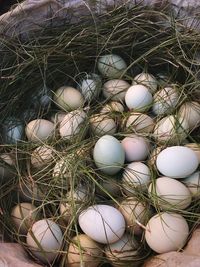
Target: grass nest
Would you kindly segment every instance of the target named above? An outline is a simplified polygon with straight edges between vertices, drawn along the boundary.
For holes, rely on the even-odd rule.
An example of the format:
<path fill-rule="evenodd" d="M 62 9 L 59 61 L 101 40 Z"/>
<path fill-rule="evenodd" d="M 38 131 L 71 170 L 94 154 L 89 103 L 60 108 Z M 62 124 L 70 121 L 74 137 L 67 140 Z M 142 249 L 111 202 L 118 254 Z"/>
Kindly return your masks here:
<path fill-rule="evenodd" d="M 63 139 L 56 132 L 54 137 L 38 144 L 29 141 L 25 138 L 15 144 L 6 142 L 4 132 L 9 123 L 8 119 L 16 118 L 24 126 L 31 120 L 37 118 L 49 119 L 59 110 L 53 101 L 47 107 L 41 106 L 38 98 L 44 88 L 50 88 L 52 95 L 60 87 L 67 84 L 76 87 L 83 76 L 89 73 L 98 73 L 97 64 L 99 57 L 103 54 L 116 54 L 121 56 L 126 62 L 128 66 L 121 77 L 130 83 L 137 74 L 145 70 L 159 79 L 163 73 L 168 78 L 168 82 L 179 85 L 180 101 L 174 112 L 174 114 L 185 100 L 200 101 L 200 71 L 198 58 L 199 50 L 200 34 L 187 28 L 166 9 L 158 11 L 145 7 L 136 6 L 130 9 L 121 6 L 99 16 L 93 15 L 86 17 L 76 24 L 64 23 L 58 27 L 48 27 L 39 32 L 33 33 L 29 40 L 24 40 L 19 37 L 15 39 L 0 37 L 1 46 L 0 53 L 1 57 L 0 104 L 1 144 L 0 149 L 2 154 L 10 155 L 14 162 L 12 166 L 2 158 L 1 163 L 3 168 L 9 171 L 9 180 L 2 177 L 0 190 L 1 216 L 1 225 L 9 239 L 20 243 L 28 250 L 25 239 L 25 235 L 18 233 L 11 217 L 11 211 L 18 202 L 29 202 L 35 205 L 37 211 L 41 218 L 51 218 L 60 225 L 64 234 L 64 243 L 58 259 L 48 265 L 53 266 L 64 266 L 68 246 L 72 237 L 81 232 L 77 220 L 78 216 L 83 209 L 94 204 L 107 204 L 118 206 L 126 196 L 121 184 L 121 177 L 123 170 L 113 177 L 104 174 L 97 169 L 92 158 L 92 151 L 99 136 L 91 133 L 88 119 L 84 124 L 80 133 L 72 140 Z M 124 266 L 137 264 L 141 266 L 152 252 L 146 244 L 143 234 L 137 238 L 139 243 L 138 252 L 129 259 L 125 258 L 118 261 L 119 266 Z M 182 210 L 172 206 L 167 207 L 169 211 L 173 211 L 183 215 L 188 221 L 191 231 L 199 223 L 199 201 L 196 197 L 187 209 Z M 33 168 L 31 161 L 31 152 L 41 144 L 49 148 L 53 151 L 51 159 L 41 168 Z M 152 210 L 153 214 L 160 211 L 156 195 L 149 199 L 147 191 L 139 189 L 134 189 L 134 196 Z M 130 114 L 129 109 L 122 113 L 112 112 L 111 116 L 117 121 L 118 129 L 114 136 L 121 140 L 131 132 L 122 126 L 123 122 Z M 109 101 L 101 96 L 85 106 L 88 116 L 96 113 Z M 194 130 L 190 132 L 187 138 L 190 142 L 200 143 L 199 127 Z M 85 198 L 78 201 L 74 194 L 84 185 Z M 60 213 L 60 202 L 70 206 L 70 211 L 68 215 Z M 152 182 L 158 175 L 156 169 L 150 164 Z M 158 146 L 150 133 L 146 134 L 154 149 Z M 109 265 L 109 261 L 102 255 L 100 267 Z M 61 161 L 59 174 L 55 174 L 55 165 Z M 107 79 L 103 77 L 103 83 Z"/>

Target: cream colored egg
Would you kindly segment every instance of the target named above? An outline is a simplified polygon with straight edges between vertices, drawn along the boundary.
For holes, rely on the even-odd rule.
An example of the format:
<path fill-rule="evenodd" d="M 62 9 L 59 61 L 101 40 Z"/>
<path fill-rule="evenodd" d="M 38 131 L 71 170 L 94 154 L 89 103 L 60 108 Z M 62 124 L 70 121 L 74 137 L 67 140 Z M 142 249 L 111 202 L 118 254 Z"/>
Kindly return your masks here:
<path fill-rule="evenodd" d="M 148 186 L 150 182 L 151 175 L 150 170 L 148 167 L 148 166 L 141 162 L 133 162 L 129 164 L 128 164 L 125 169 L 122 176 L 122 184 L 123 188 L 126 193 L 127 194 L 131 196 L 134 195 L 136 187 L 137 188 L 141 188 L 139 189 L 147 190 Z"/>
<path fill-rule="evenodd" d="M 196 143 L 189 143 L 185 145 L 187 147 L 193 150 L 197 156 L 199 160 L 199 165 L 200 163 L 200 144 Z"/>
<path fill-rule="evenodd" d="M 156 92 L 156 93 L 153 98 L 153 107 L 152 107 L 154 114 L 158 115 L 162 115 L 171 113 L 175 108 L 177 104 L 179 99 L 179 95 L 177 89 L 174 87 L 166 87 Z"/>
<path fill-rule="evenodd" d="M 144 112 L 150 109 L 153 99 L 152 95 L 147 87 L 139 84 L 135 85 L 133 85 L 130 87 L 128 89 L 125 96 L 125 102 L 127 107 L 131 110 L 142 112 Z"/>
<path fill-rule="evenodd" d="M 195 172 L 189 176 L 184 179 L 183 182 L 187 187 L 190 191 L 193 197 L 198 198 L 200 197 L 200 171 L 197 171 Z"/>
<path fill-rule="evenodd" d="M 99 205 L 90 206 L 85 210 L 83 210 L 79 216 L 79 219 L 78 219 L 80 227 L 81 227 L 82 231 L 95 241 L 101 243 L 105 244 L 109 243 L 113 243 L 117 241 L 123 236 L 125 229 L 125 221 L 123 215 L 115 208 L 111 206 L 107 205 L 103 205 L 99 204 Z"/>
<path fill-rule="evenodd" d="M 157 89 L 158 83 L 156 79 L 153 75 L 148 73 L 143 72 L 134 77 L 134 79 L 132 83 L 133 85 L 138 84 L 144 85 L 145 86 L 149 88 L 152 93 L 154 93 Z"/>
<path fill-rule="evenodd" d="M 180 143 L 182 141 L 187 138 L 189 127 L 187 121 L 181 119 L 176 116 L 172 115 L 168 115 L 170 116 L 165 117 L 158 121 L 156 125 L 155 126 L 153 135 L 157 142 L 161 144 L 169 143 L 172 144 Z"/>
<path fill-rule="evenodd" d="M 105 54 L 107 55 L 100 56 L 97 63 L 98 65 L 98 69 L 101 74 L 106 77 L 113 78 L 117 78 L 121 76 L 124 72 L 126 70 L 127 66 L 126 62 L 118 55 L 112 54 Z"/>
<path fill-rule="evenodd" d="M 166 177 L 161 177 L 157 179 L 156 178 L 154 186 L 151 182 L 148 190 L 150 198 L 152 198 L 158 207 L 163 210 L 180 209 L 186 209 L 191 203 L 192 199 L 191 194 L 187 187 L 184 184 L 177 180 L 172 178 Z"/>
<path fill-rule="evenodd" d="M 174 213 L 170 213 L 162 212 L 164 213 L 157 214 L 151 218 L 146 226 L 145 234 L 145 238 L 147 243 L 150 247 L 153 250 L 158 253 L 167 253 L 167 252 L 180 250 L 185 244 L 189 234 L 189 228 L 187 223 L 184 217 L 183 217 L 179 214 Z"/>
<path fill-rule="evenodd" d="M 133 133 L 150 133 L 153 131 L 154 127 L 154 120 L 149 116 L 147 114 L 131 112 L 126 121 L 126 125 L 125 128 L 129 130 Z"/>
<path fill-rule="evenodd" d="M 126 92 L 130 85 L 129 83 L 123 80 L 115 79 L 114 80 L 110 80 L 105 83 L 104 82 L 103 89 L 102 87 L 104 97 L 107 98 L 117 101 L 124 101 Z"/>
<path fill-rule="evenodd" d="M 61 87 L 55 91 L 53 99 L 57 106 L 61 109 L 67 111 L 75 110 L 83 106 L 84 103 L 84 99 L 81 93 L 76 89 L 72 87 L 68 86 L 63 86 Z"/>
<path fill-rule="evenodd" d="M 4 181 L 7 179 L 14 177 L 15 174 L 13 168 L 15 164 L 15 161 L 14 160 L 9 153 L 2 153 L 0 156 L 0 179 Z"/>
<path fill-rule="evenodd" d="M 69 177 L 68 161 L 67 158 L 61 158 L 61 159 L 57 161 L 54 167 L 53 172 L 52 174 L 53 178 L 58 179 L 68 179 Z"/>
<path fill-rule="evenodd" d="M 34 168 L 41 168 L 47 165 L 52 162 L 53 162 L 54 158 L 54 152 L 53 148 L 43 145 L 36 148 L 31 154 L 31 163 Z"/>
<path fill-rule="evenodd" d="M 125 110 L 124 109 L 123 105 L 119 102 L 115 101 L 112 101 L 108 103 L 104 106 L 103 107 L 100 111 L 100 113 L 108 113 L 117 112 L 121 113 Z"/>
<path fill-rule="evenodd" d="M 107 245 L 105 248 L 105 253 L 106 257 L 109 261 L 113 267 L 117 267 L 119 266 L 123 267 L 132 266 L 138 266 L 136 262 L 135 263 L 138 253 L 137 249 L 139 248 L 139 245 L 137 241 L 132 235 L 128 234 L 124 234 L 122 238 L 116 242 L 112 244 Z"/>
<path fill-rule="evenodd" d="M 44 141 L 54 135 L 55 128 L 54 124 L 50 121 L 43 119 L 37 119 L 28 123 L 25 129 L 26 135 L 29 141 L 35 142 Z"/>
<path fill-rule="evenodd" d="M 53 262 L 58 255 L 60 251 L 63 239 L 63 235 L 61 230 L 58 224 L 49 219 L 43 219 L 34 223 L 30 231 L 28 232 L 26 241 L 28 246 L 28 247 L 35 257 L 42 261 L 42 262 L 50 264 L 52 262 Z"/>
<path fill-rule="evenodd" d="M 99 244 L 84 234 L 81 234 L 74 237 L 69 245 L 67 256 L 67 260 L 65 264 L 66 267 L 78 267 L 82 266 L 91 267 L 97 267 L 101 263 L 103 255 L 103 251 Z"/>
<path fill-rule="evenodd" d="M 84 130 L 82 133 L 84 136 L 86 128 L 83 124 L 86 119 L 86 115 L 87 116 L 85 112 L 81 110 L 76 110 L 68 113 L 61 122 L 59 128 L 59 130 L 60 136 L 66 139 L 70 139 L 74 137 L 82 131 L 80 130 Z"/>
<path fill-rule="evenodd" d="M 94 134 L 98 136 L 102 136 L 106 134 L 113 135 L 115 134 L 117 130 L 117 126 L 115 122 L 109 115 L 101 114 L 94 114 L 96 115 L 92 115 L 89 120 L 90 126 L 91 129 Z"/>
<path fill-rule="evenodd" d="M 56 125 L 60 123 L 61 123 L 61 122 L 67 114 L 66 112 L 58 112 L 54 114 L 51 116 L 51 121 Z"/>
<path fill-rule="evenodd" d="M 139 235 L 141 234 L 143 229 L 142 226 L 146 225 L 150 217 L 150 211 L 149 207 L 137 199 L 132 197 L 127 197 L 129 198 L 126 198 L 121 202 L 119 206 L 119 210 L 125 218 L 127 229 L 135 235 Z"/>
<path fill-rule="evenodd" d="M 197 102 L 193 101 L 189 102 L 190 101 L 186 102 L 179 108 L 178 115 L 182 118 L 188 123 L 190 131 L 196 128 L 200 125 L 200 104 Z"/>
<path fill-rule="evenodd" d="M 19 233 L 24 235 L 28 233 L 28 231 L 32 226 L 33 223 L 39 218 L 39 214 L 37 208 L 33 205 L 30 203 L 24 203 L 26 202 L 18 204 L 12 209 L 11 214 L 11 216 L 17 231 Z"/>

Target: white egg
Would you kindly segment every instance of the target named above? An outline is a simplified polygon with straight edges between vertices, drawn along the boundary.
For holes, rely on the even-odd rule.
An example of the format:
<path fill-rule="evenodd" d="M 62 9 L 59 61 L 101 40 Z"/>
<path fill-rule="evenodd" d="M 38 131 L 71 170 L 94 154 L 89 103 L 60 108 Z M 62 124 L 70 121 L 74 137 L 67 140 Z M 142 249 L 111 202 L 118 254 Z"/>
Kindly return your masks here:
<path fill-rule="evenodd" d="M 120 266 L 123 267 L 127 267 L 128 265 L 133 266 L 137 266 L 134 261 L 136 261 L 138 253 L 137 249 L 139 248 L 139 245 L 137 241 L 132 235 L 128 234 L 124 234 L 121 239 L 114 243 L 110 244 L 105 247 L 105 253 L 106 257 L 112 265 L 114 267 Z"/>
<path fill-rule="evenodd" d="M 137 84 L 141 84 L 149 88 L 151 93 L 154 93 L 157 89 L 158 83 L 156 79 L 153 75 L 148 73 L 143 72 L 134 77 L 133 83 L 132 83 L 133 85 Z"/>
<path fill-rule="evenodd" d="M 177 180 L 172 178 L 166 177 L 159 177 L 159 178 L 155 180 L 155 184 L 154 185 L 151 183 L 148 190 L 149 194 L 149 195 L 160 209 L 164 210 L 179 209 L 186 209 L 191 203 L 192 199 L 191 194 L 187 187 L 184 184 Z"/>
<path fill-rule="evenodd" d="M 99 75 L 95 74 L 91 73 L 93 74 L 87 75 L 87 78 L 83 79 L 81 82 L 80 86 L 80 90 L 86 101 L 90 101 L 92 100 L 100 94 L 102 84 L 101 79 Z"/>
<path fill-rule="evenodd" d="M 21 120 L 18 119 L 13 117 L 8 117 L 3 123 L 3 141 L 6 143 L 11 144 L 15 144 L 20 141 L 23 140 L 24 132 L 24 126 Z"/>
<path fill-rule="evenodd" d="M 167 253 L 167 252 L 180 250 L 185 244 L 189 234 L 189 228 L 185 218 L 178 214 L 172 213 L 168 213 L 165 212 L 157 214 L 151 218 L 146 226 L 145 237 L 147 243 L 150 247 L 153 250 L 158 253 Z"/>
<path fill-rule="evenodd" d="M 31 165 L 35 168 L 41 168 L 50 163 L 53 162 L 54 158 L 54 152 L 52 147 L 48 147 L 44 145 L 36 148 L 31 154 Z"/>
<path fill-rule="evenodd" d="M 112 79 L 114 80 L 110 80 L 105 83 L 104 84 L 102 89 L 104 97 L 110 99 L 117 101 L 124 101 L 126 92 L 130 85 L 129 83 L 123 80 L 117 79 Z"/>
<path fill-rule="evenodd" d="M 107 113 L 118 112 L 122 113 L 124 110 L 124 109 L 123 105 L 119 102 L 115 101 L 112 101 L 108 103 L 104 106 L 103 107 L 100 111 L 100 113 Z"/>
<path fill-rule="evenodd" d="M 0 155 L 0 175 L 1 181 L 6 181 L 6 180 L 15 176 L 15 173 L 13 168 L 15 164 L 15 162 L 13 158 L 12 158 L 10 154 L 6 153 L 4 153 Z"/>
<path fill-rule="evenodd" d="M 62 232 L 58 224 L 49 219 L 44 219 L 38 221 L 34 223 L 30 231 L 28 232 L 26 241 L 29 248 L 33 255 L 43 262 L 51 264 L 50 263 L 58 256 L 62 244 L 63 236 Z"/>
<path fill-rule="evenodd" d="M 187 138 L 189 127 L 187 121 L 181 119 L 176 116 L 172 115 L 170 115 L 168 116 L 163 118 L 156 123 L 154 130 L 154 137 L 158 143 L 164 144 L 167 143 L 174 144 L 179 143 L 185 139 Z"/>
<path fill-rule="evenodd" d="M 189 125 L 189 129 L 192 130 L 196 128 L 200 125 L 200 104 L 197 102 L 193 101 L 191 102 L 187 102 L 183 104 L 180 108 L 178 112 L 178 115 L 185 120 Z"/>
<path fill-rule="evenodd" d="M 25 129 L 26 135 L 29 141 L 37 142 L 42 141 L 44 141 L 54 135 L 55 127 L 53 123 L 47 120 L 43 119 L 37 119 L 28 123 Z"/>
<path fill-rule="evenodd" d="M 89 236 L 91 238 L 97 242 L 105 244 L 117 242 L 123 235 L 125 230 L 125 221 L 123 215 L 115 208 L 111 206 L 107 205 L 93 205 L 95 206 L 91 206 L 85 210 L 83 210 L 79 216 L 79 224 L 83 232 Z"/>
<path fill-rule="evenodd" d="M 140 113 L 131 112 L 126 121 L 126 123 L 125 128 L 129 130 L 134 133 L 151 133 L 153 130 L 155 125 L 154 121 L 151 117 L 146 114 Z"/>
<path fill-rule="evenodd" d="M 199 160 L 199 165 L 200 163 L 200 144 L 196 143 L 189 143 L 185 145 L 187 147 L 193 150 L 197 156 Z"/>
<path fill-rule="evenodd" d="M 152 95 L 148 89 L 147 87 L 137 84 L 139 85 L 132 85 L 127 91 L 125 97 L 125 102 L 127 107 L 131 110 L 143 112 L 149 110 L 151 106 L 153 99 Z"/>
<path fill-rule="evenodd" d="M 125 169 L 123 173 L 122 180 L 122 185 L 126 193 L 131 196 L 132 194 L 133 196 L 136 188 L 140 188 L 146 191 L 150 182 L 151 175 L 150 170 L 148 167 L 148 166 L 141 162 L 133 162 L 129 164 L 128 164 Z"/>
<path fill-rule="evenodd" d="M 90 127 L 93 133 L 98 136 L 102 136 L 106 134 L 110 135 L 114 135 L 115 134 L 117 130 L 117 126 L 115 122 L 109 115 L 101 114 L 94 114 L 96 115 L 92 115 L 89 120 L 90 124 Z"/>
<path fill-rule="evenodd" d="M 150 144 L 148 140 L 148 139 L 145 138 L 140 136 L 135 135 L 131 135 L 129 136 L 124 138 L 121 142 L 123 148 L 125 152 L 125 157 L 127 162 L 137 161 L 141 161 L 146 159 L 149 153 L 150 148 Z"/>
<path fill-rule="evenodd" d="M 55 91 L 53 99 L 57 106 L 65 111 L 68 111 L 75 110 L 83 106 L 84 102 L 84 99 L 81 93 L 76 89 L 72 87 L 68 86 L 63 86 L 61 87 Z"/>
<path fill-rule="evenodd" d="M 69 112 L 63 119 L 60 124 L 59 129 L 60 136 L 66 139 L 71 139 L 83 130 L 84 130 L 83 135 L 84 135 L 86 128 L 87 127 L 83 127 L 83 124 L 86 119 L 87 116 L 85 112 L 81 110 L 76 110 Z"/>
<path fill-rule="evenodd" d="M 200 171 L 197 171 L 195 172 L 189 176 L 184 179 L 183 182 L 187 187 L 190 191 L 193 197 L 199 197 L 200 195 Z"/>
<path fill-rule="evenodd" d="M 115 137 L 108 135 L 104 135 L 96 142 L 93 153 L 93 156 L 95 163 L 99 170 L 106 174 L 113 175 L 120 171 L 123 166 L 125 159 L 125 153 L 121 144 Z"/>
<path fill-rule="evenodd" d="M 119 56 L 114 54 L 105 54 L 107 55 L 100 56 L 100 58 L 98 60 L 98 69 L 101 74 L 106 77 L 112 78 L 116 78 L 121 77 L 125 70 L 126 70 L 127 66 L 126 62 Z"/>
<path fill-rule="evenodd" d="M 157 168 L 161 174 L 162 173 L 165 176 L 175 178 L 184 178 L 190 175 L 197 169 L 198 165 L 199 164 L 198 159 L 194 151 L 193 151 L 189 148 L 182 146 L 173 146 L 165 149 L 160 152 L 157 157 L 156 164 Z"/>
<path fill-rule="evenodd" d="M 166 87 L 156 92 L 156 93 L 153 98 L 153 110 L 154 114 L 159 115 L 168 114 L 173 111 L 177 104 L 179 99 L 179 95 L 176 88 L 172 87 Z"/>

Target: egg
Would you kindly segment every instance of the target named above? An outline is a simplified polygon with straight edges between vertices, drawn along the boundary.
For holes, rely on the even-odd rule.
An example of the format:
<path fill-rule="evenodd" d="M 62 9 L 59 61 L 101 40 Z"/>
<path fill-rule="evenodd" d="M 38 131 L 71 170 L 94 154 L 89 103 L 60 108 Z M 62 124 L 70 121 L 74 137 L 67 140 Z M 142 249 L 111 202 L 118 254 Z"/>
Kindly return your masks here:
<path fill-rule="evenodd" d="M 43 262 L 49 264 L 55 260 L 55 259 L 58 255 L 60 251 L 63 239 L 63 235 L 61 230 L 58 224 L 49 219 L 43 219 L 34 223 L 30 231 L 28 232 L 26 240 L 28 247 L 34 256 Z"/>
<path fill-rule="evenodd" d="M 127 91 L 125 97 L 125 102 L 127 107 L 131 110 L 143 112 L 149 110 L 151 106 L 153 99 L 152 95 L 148 89 L 147 87 L 137 84 L 139 85 L 132 85 Z"/>
<path fill-rule="evenodd" d="M 122 186 L 127 195 L 134 195 L 136 188 L 139 188 L 145 190 L 147 189 L 150 182 L 151 175 L 150 170 L 148 167 L 148 166 L 141 162 L 133 162 L 129 164 L 128 164 L 125 169 L 122 176 Z"/>
<path fill-rule="evenodd" d="M 41 168 L 51 163 L 54 159 L 54 155 L 55 153 L 52 147 L 48 147 L 44 145 L 42 146 L 40 146 L 35 149 L 34 150 L 31 154 L 31 165 L 35 168 Z"/>
<path fill-rule="evenodd" d="M 33 223 L 39 218 L 39 214 L 36 207 L 33 204 L 24 202 L 22 203 L 20 203 L 13 207 L 12 211 L 11 212 L 11 217 L 16 228 L 18 233 L 25 235 L 27 234 L 29 229 L 31 228 Z"/>
<path fill-rule="evenodd" d="M 184 184 L 177 180 L 172 178 L 166 177 L 159 177 L 159 178 L 155 180 L 155 184 L 154 185 L 151 183 L 148 190 L 150 198 L 152 198 L 154 202 L 159 208 L 163 210 L 180 209 L 186 209 L 191 203 L 192 199 L 191 194 L 187 187 Z"/>
<path fill-rule="evenodd" d="M 44 141 L 49 138 L 53 136 L 55 128 L 53 123 L 52 122 L 45 119 L 35 119 L 37 120 L 33 120 L 28 123 L 25 129 L 26 135 L 29 141 L 35 142 Z"/>
<path fill-rule="evenodd" d="M 108 135 L 104 135 L 97 141 L 94 147 L 93 154 L 93 158 L 96 165 L 100 171 L 104 173 L 109 175 L 113 175 L 120 171 L 123 166 L 125 159 L 125 153 L 121 144 L 115 137 Z"/>
<path fill-rule="evenodd" d="M 61 122 L 67 114 L 66 112 L 58 112 L 54 114 L 51 116 L 51 121 L 56 125 L 60 123 L 61 123 Z"/>
<path fill-rule="evenodd" d="M 5 182 L 6 180 L 11 178 L 15 176 L 14 168 L 13 168 L 15 164 L 15 162 L 14 160 L 9 153 L 4 153 L 0 154 L 0 177 L 1 181 Z"/>
<path fill-rule="evenodd" d="M 115 134 L 117 130 L 117 126 L 115 122 L 109 115 L 101 114 L 94 114 L 96 115 L 92 115 L 89 120 L 90 124 L 90 127 L 93 133 L 98 136 L 102 136 L 106 134 L 110 135 L 114 135 Z"/>
<path fill-rule="evenodd" d="M 177 89 L 174 87 L 166 87 L 162 89 L 156 92 L 156 93 L 153 97 L 153 105 L 152 109 L 155 115 L 162 115 L 171 113 L 175 108 L 178 103 L 179 97 L 179 95 Z"/>
<path fill-rule="evenodd" d="M 154 121 L 151 117 L 146 114 L 141 113 L 131 112 L 129 116 L 127 118 L 125 124 L 125 130 L 128 130 L 133 133 L 151 133 L 153 130 L 155 125 Z"/>
<path fill-rule="evenodd" d="M 45 84 L 39 89 L 41 90 L 34 91 L 32 98 L 31 96 L 32 104 L 35 110 L 47 109 L 48 110 L 50 108 L 52 95 L 51 91 Z"/>
<path fill-rule="evenodd" d="M 195 172 L 189 176 L 184 179 L 183 182 L 187 187 L 190 191 L 193 197 L 199 197 L 200 195 L 200 171 L 197 171 Z"/>
<path fill-rule="evenodd" d="M 122 214 L 124 217 L 126 222 L 126 226 L 129 232 L 133 233 L 135 235 L 140 235 L 142 232 L 142 225 L 146 225 L 146 224 L 150 217 L 150 211 L 149 207 L 145 204 L 141 202 L 137 199 L 133 197 L 129 197 L 127 198 L 126 198 L 119 203 L 119 210 Z"/>
<path fill-rule="evenodd" d="M 124 101 L 126 92 L 130 85 L 129 83 L 123 80 L 117 79 L 112 79 L 114 80 L 110 80 L 103 84 L 103 89 L 102 87 L 103 94 L 106 99 L 111 99 L 117 101 Z"/>
<path fill-rule="evenodd" d="M 3 128 L 3 142 L 7 144 L 15 144 L 20 141 L 23 140 L 24 134 L 24 126 L 23 122 L 19 119 L 14 117 L 9 117 L 5 120 L 4 120 L 2 128 Z"/>
<path fill-rule="evenodd" d="M 124 106 L 119 102 L 116 101 L 112 101 L 108 103 L 104 106 L 103 107 L 100 111 L 100 113 L 108 113 L 117 112 L 122 113 L 124 110 Z"/>
<path fill-rule="evenodd" d="M 89 207 L 85 210 L 83 210 L 79 216 L 79 224 L 83 232 L 89 236 L 92 239 L 97 242 L 105 244 L 117 242 L 123 235 L 125 230 L 125 221 L 123 215 L 115 208 L 111 206 L 107 205 L 95 205 Z"/>
<path fill-rule="evenodd" d="M 200 104 L 197 102 L 193 101 L 189 102 L 190 101 L 186 102 L 179 108 L 178 115 L 182 118 L 188 123 L 190 131 L 200 126 Z"/>
<path fill-rule="evenodd" d="M 84 99 L 81 93 L 76 89 L 72 87 L 68 86 L 63 86 L 61 87 L 55 91 L 53 98 L 54 101 L 59 108 L 65 111 L 70 111 L 75 110 L 83 106 L 84 102 Z"/>
<path fill-rule="evenodd" d="M 151 249 L 158 253 L 165 253 L 179 250 L 184 246 L 189 235 L 189 228 L 187 223 L 185 219 L 180 214 L 163 212 L 164 213 L 161 213 L 157 214 L 150 219 L 146 226 L 145 235 L 145 239 L 147 243 Z"/>
<path fill-rule="evenodd" d="M 146 159 L 149 153 L 150 147 L 150 142 L 146 138 L 139 136 L 133 134 L 133 135 L 128 136 L 123 139 L 122 139 L 121 143 L 123 148 L 125 152 L 125 158 L 127 162 L 137 161 L 141 161 Z"/>
<path fill-rule="evenodd" d="M 133 266 L 137 266 L 137 264 L 135 262 L 139 253 L 138 252 L 139 245 L 137 241 L 134 237 L 129 234 L 124 234 L 121 239 L 114 243 L 110 244 L 105 247 L 105 253 L 106 257 L 112 265 L 113 267 L 124 266 L 122 267 L 127 267 L 128 265 Z"/>
<path fill-rule="evenodd" d="M 85 112 L 81 110 L 75 110 L 70 112 L 63 118 L 63 119 L 60 124 L 59 128 L 59 132 L 61 137 L 66 139 L 70 139 L 74 137 L 82 132 L 81 136 L 83 136 L 85 135 L 86 127 L 83 127 L 83 123 L 85 122 L 87 116 Z"/>
<path fill-rule="evenodd" d="M 105 54 L 107 55 L 100 56 L 97 63 L 98 69 L 101 74 L 106 77 L 113 78 L 119 78 L 123 74 L 127 67 L 127 65 L 125 61 L 118 55 L 112 54 Z"/>
<path fill-rule="evenodd" d="M 89 75 L 88 74 L 86 78 L 81 81 L 80 86 L 80 90 L 86 101 L 90 101 L 94 99 L 96 97 L 98 97 L 99 93 L 100 93 L 102 84 L 100 76 L 96 74 L 93 73 Z"/>
<path fill-rule="evenodd" d="M 199 165 L 200 163 L 200 144 L 196 143 L 189 143 L 185 145 L 187 147 L 193 150 L 197 156 L 199 160 Z"/>
<path fill-rule="evenodd" d="M 68 180 L 69 176 L 68 159 L 66 158 L 62 158 L 58 160 L 55 165 L 53 169 L 52 177 L 56 179 L 67 180 Z"/>
<path fill-rule="evenodd" d="M 181 119 L 174 115 L 170 115 L 166 117 L 165 117 L 158 121 L 156 125 L 155 126 L 153 135 L 157 142 L 161 144 L 169 143 L 170 144 L 174 144 L 182 142 L 187 137 L 188 133 L 189 127 L 186 121 Z"/>
<path fill-rule="evenodd" d="M 153 75 L 148 73 L 143 72 L 134 77 L 132 84 L 134 85 L 136 84 L 140 84 L 145 86 L 149 89 L 151 93 L 154 93 L 157 89 L 158 83 L 156 79 Z"/>
<path fill-rule="evenodd" d="M 199 164 L 198 159 L 194 151 L 193 151 L 189 148 L 182 146 L 174 146 L 166 148 L 159 153 L 157 157 L 156 164 L 158 171 L 165 176 L 173 178 L 184 178 L 190 175 L 197 169 L 198 165 Z"/>
<path fill-rule="evenodd" d="M 156 169 L 156 161 L 158 154 L 166 147 L 162 146 L 158 146 L 154 148 L 151 152 L 148 159 L 148 166 L 154 169 Z"/>
<path fill-rule="evenodd" d="M 67 254 L 67 261 L 65 265 L 65 266 L 70 267 L 78 267 L 82 266 L 93 267 L 97 267 L 101 263 L 103 255 L 103 251 L 100 245 L 85 234 L 80 234 L 72 238 L 71 242 L 70 242 Z"/>

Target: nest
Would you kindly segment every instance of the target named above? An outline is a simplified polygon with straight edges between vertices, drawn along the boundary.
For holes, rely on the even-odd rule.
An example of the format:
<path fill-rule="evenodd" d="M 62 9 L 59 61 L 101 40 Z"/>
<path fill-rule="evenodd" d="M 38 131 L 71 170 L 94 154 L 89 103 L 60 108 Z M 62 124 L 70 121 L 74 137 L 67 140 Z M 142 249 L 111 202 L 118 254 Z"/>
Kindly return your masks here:
<path fill-rule="evenodd" d="M 128 66 L 122 77 L 131 83 L 133 77 L 145 70 L 157 77 L 163 73 L 167 76 L 181 88 L 181 101 L 179 106 L 188 99 L 196 101 L 200 99 L 200 89 L 198 50 L 200 39 L 200 34 L 186 28 L 166 10 L 158 11 L 138 6 L 131 9 L 121 6 L 102 15 L 94 17 L 84 17 L 81 23 L 64 25 L 59 27 L 49 27 L 35 34 L 28 40 L 1 38 L 1 83 L 0 92 L 1 98 L 0 105 L 1 119 L 1 153 L 9 153 L 15 163 L 11 166 L 2 161 L 11 172 L 10 179 L 1 182 L 1 225 L 10 239 L 19 242 L 27 249 L 24 237 L 15 228 L 10 214 L 13 207 L 18 202 L 27 201 L 36 205 L 39 215 L 44 218 L 51 218 L 59 224 L 64 232 L 65 246 L 68 246 L 71 237 L 80 230 L 77 225 L 77 217 L 84 208 L 97 203 L 118 205 L 123 196 L 119 179 L 112 179 L 113 187 L 116 187 L 116 194 L 111 193 L 104 183 L 109 182 L 111 178 L 97 171 L 91 156 L 94 145 L 99 136 L 89 135 L 88 120 L 82 128 L 86 133 L 80 132 L 73 141 L 67 141 L 61 138 L 56 134 L 52 139 L 48 139 L 45 144 L 53 149 L 53 155 L 49 163 L 39 170 L 32 168 L 30 161 L 31 153 L 39 144 L 29 142 L 26 138 L 16 144 L 6 142 L 4 134 L 5 129 L 9 123 L 8 118 L 17 118 L 24 127 L 31 120 L 37 118 L 49 119 L 58 109 L 53 102 L 45 106 L 38 100 L 47 87 L 51 89 L 52 97 L 56 89 L 66 84 L 76 87 L 81 78 L 87 73 L 97 73 L 97 62 L 100 55 L 113 53 L 121 56 L 127 62 Z M 199 220 L 199 208 L 198 201 L 193 201 L 189 208 L 185 210 L 175 210 L 187 218 L 192 229 Z M 142 264 L 146 258 L 150 255 L 151 251 L 145 244 L 142 237 L 138 254 L 123 264 Z M 120 140 L 130 133 L 120 126 L 130 111 L 126 111 L 122 114 L 111 114 L 118 123 L 119 127 L 118 133 L 114 135 Z M 101 97 L 86 105 L 85 108 L 89 114 L 97 113 L 107 101 Z M 70 204 L 73 211 L 67 224 L 64 217 L 60 215 L 59 206 L 61 202 Z M 86 191 L 87 199 L 79 204 L 72 196 L 78 186 L 83 185 Z M 64 160 L 63 175 L 52 175 L 56 162 Z M 153 199 L 149 201 L 147 194 L 139 190 L 136 194 L 138 199 L 147 204 L 155 204 Z M 192 142 L 200 143 L 198 128 L 187 137 Z M 64 247 L 59 258 L 66 254 Z M 107 264 L 106 259 L 102 257 L 102 264 Z M 154 169 L 152 169 L 153 177 L 157 176 Z M 59 266 L 63 266 L 61 260 Z M 82 135 L 86 136 L 83 141 Z"/>

